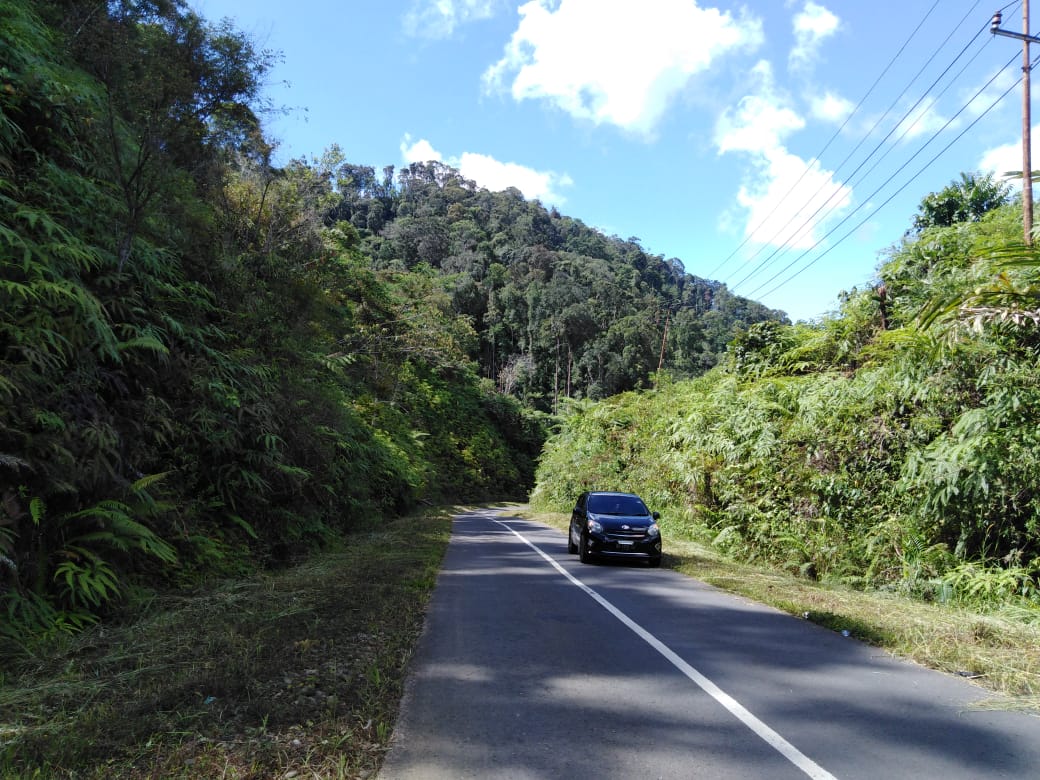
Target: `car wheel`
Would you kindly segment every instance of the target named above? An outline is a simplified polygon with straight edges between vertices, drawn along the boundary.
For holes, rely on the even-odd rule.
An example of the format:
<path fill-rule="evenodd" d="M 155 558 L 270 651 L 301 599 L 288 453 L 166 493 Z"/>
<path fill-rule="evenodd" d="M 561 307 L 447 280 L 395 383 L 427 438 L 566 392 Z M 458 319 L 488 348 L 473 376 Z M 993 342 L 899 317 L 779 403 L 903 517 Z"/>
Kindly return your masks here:
<path fill-rule="evenodd" d="M 578 547 L 574 543 L 571 534 L 570 529 L 568 529 L 567 536 L 567 550 L 568 554 L 576 554 L 578 551 Z"/>
<path fill-rule="evenodd" d="M 581 536 L 579 548 L 580 560 L 583 564 L 592 563 L 594 559 L 592 554 L 590 553 L 588 539 L 584 534 Z"/>
<path fill-rule="evenodd" d="M 648 563 L 649 567 L 654 568 L 659 568 L 661 565 L 661 556 L 656 556 L 648 559 Z"/>

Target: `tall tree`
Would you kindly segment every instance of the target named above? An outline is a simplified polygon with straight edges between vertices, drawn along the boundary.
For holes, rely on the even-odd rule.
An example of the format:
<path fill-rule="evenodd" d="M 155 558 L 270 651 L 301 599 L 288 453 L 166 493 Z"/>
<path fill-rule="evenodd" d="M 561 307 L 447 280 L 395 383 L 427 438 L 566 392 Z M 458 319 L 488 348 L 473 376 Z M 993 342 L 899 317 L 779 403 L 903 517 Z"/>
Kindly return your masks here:
<path fill-rule="evenodd" d="M 947 227 L 959 222 L 974 222 L 990 211 L 1007 203 L 1010 197 L 1010 184 L 995 179 L 993 174 L 983 174 L 961 173 L 959 179 L 952 182 L 940 191 L 925 196 L 920 203 L 918 212 L 913 218 L 912 230 L 918 234 L 930 227 Z"/>

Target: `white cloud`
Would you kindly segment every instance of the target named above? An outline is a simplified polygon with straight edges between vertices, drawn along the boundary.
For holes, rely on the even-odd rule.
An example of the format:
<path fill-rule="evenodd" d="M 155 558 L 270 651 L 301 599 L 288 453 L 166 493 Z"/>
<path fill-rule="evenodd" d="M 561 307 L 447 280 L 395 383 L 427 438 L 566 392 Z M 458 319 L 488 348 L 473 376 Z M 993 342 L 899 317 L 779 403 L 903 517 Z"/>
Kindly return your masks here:
<path fill-rule="evenodd" d="M 615 0 L 606 4 L 600 0 L 532 0 L 519 7 L 520 22 L 501 58 L 483 74 L 487 89 L 508 89 L 515 100 L 544 99 L 577 118 L 589 120 L 597 124 L 612 124 L 634 133 L 650 134 L 674 98 L 694 75 L 707 71 L 718 57 L 736 48 L 745 50 L 758 46 L 763 38 L 761 22 L 753 18 L 737 19 L 716 9 L 700 8 L 695 0 Z"/>
<path fill-rule="evenodd" d="M 761 61 L 750 74 L 757 83 L 755 92 L 743 98 L 734 110 L 725 112 L 716 123 L 714 141 L 719 153 L 740 152 L 750 159 L 751 169 L 737 196 L 737 205 L 746 217 L 744 233 L 754 243 L 805 249 L 820 241 L 827 222 L 851 203 L 851 188 L 835 181 L 833 172 L 822 169 L 816 161 L 809 163 L 786 149 L 787 136 L 805 127 L 804 119 L 788 106 L 784 97 L 775 90 L 771 66 Z"/>
<path fill-rule="evenodd" d="M 537 199 L 547 203 L 561 205 L 566 201 L 559 189 L 570 186 L 574 183 L 569 176 L 547 171 L 540 171 L 510 162 L 501 162 L 491 157 L 477 153 L 464 152 L 459 162 L 459 169 L 463 176 L 492 191 L 499 191 L 511 187 L 516 187 L 529 199 Z"/>
<path fill-rule="evenodd" d="M 796 69 L 804 67 L 812 62 L 822 41 L 836 32 L 840 26 L 840 21 L 837 16 L 823 6 L 808 0 L 800 13 L 796 14 L 793 20 L 795 44 L 789 56 L 789 66 Z"/>
<path fill-rule="evenodd" d="M 501 191 L 511 187 L 518 189 L 528 199 L 536 199 L 549 204 L 562 205 L 566 199 L 561 190 L 574 184 L 569 175 L 548 171 L 541 171 L 511 162 L 502 162 L 490 156 L 472 152 L 465 152 L 458 158 L 446 158 L 424 138 L 413 142 L 410 135 L 406 134 L 400 145 L 402 156 L 406 163 L 435 161 L 447 164 L 457 169 L 462 176 L 491 191 Z"/>
<path fill-rule="evenodd" d="M 836 124 L 843 122 L 851 115 L 855 107 L 851 101 L 828 92 L 823 95 L 812 99 L 810 108 L 812 117 Z"/>
<path fill-rule="evenodd" d="M 400 145 L 402 156 L 406 163 L 437 161 L 439 162 L 443 160 L 441 153 L 434 149 L 427 139 L 420 139 L 412 144 L 410 135 L 406 134 Z"/>
<path fill-rule="evenodd" d="M 986 79 L 992 83 L 974 85 L 961 91 L 959 99 L 961 103 L 968 102 L 968 113 L 973 116 L 978 116 L 990 110 L 994 104 L 1004 99 L 1018 84 L 1020 71 L 1016 68 L 1005 68 Z"/>
<path fill-rule="evenodd" d="M 983 154 L 978 164 L 978 171 L 984 173 L 993 173 L 998 177 L 1002 177 L 1005 173 L 1013 171 L 1021 171 L 1023 167 L 1022 150 L 1022 144 L 1020 140 L 987 150 Z M 1008 181 L 1016 188 L 1021 187 L 1021 179 L 1012 179 Z M 1031 160 L 1033 169 L 1037 167 L 1035 159 Z M 1034 127 L 1033 134 L 1040 132 L 1040 128 Z"/>
<path fill-rule="evenodd" d="M 784 105 L 784 100 L 774 91 L 772 69 L 768 62 L 760 61 L 751 71 L 752 78 L 758 82 L 758 93 L 748 95 L 740 100 L 735 111 L 724 111 L 717 122 L 715 130 L 715 143 L 720 154 L 732 151 L 742 151 L 754 154 L 768 155 L 771 151 L 781 149 L 784 138 L 792 132 L 804 128 L 805 122 L 796 112 Z"/>
<path fill-rule="evenodd" d="M 808 249 L 820 241 L 825 230 L 825 224 L 851 203 L 851 188 L 834 180 L 832 171 L 822 170 L 815 160 L 807 170 L 805 160 L 784 150 L 777 150 L 756 162 L 757 174 L 754 178 L 754 184 L 744 184 L 738 194 L 738 203 L 748 213 L 745 234 L 754 243 L 788 247 L 799 250 Z"/>
<path fill-rule="evenodd" d="M 951 122 L 935 110 L 935 101 L 926 104 L 919 105 L 894 129 L 893 136 L 894 140 L 912 140 L 921 136 L 933 134 L 942 129 L 949 123 L 949 129 L 956 128 L 959 124 L 958 120 Z"/>
<path fill-rule="evenodd" d="M 459 25 L 492 17 L 499 6 L 503 5 L 502 0 L 413 0 L 412 7 L 404 16 L 403 22 L 406 33 L 413 36 L 431 38 L 445 38 L 451 36 Z"/>

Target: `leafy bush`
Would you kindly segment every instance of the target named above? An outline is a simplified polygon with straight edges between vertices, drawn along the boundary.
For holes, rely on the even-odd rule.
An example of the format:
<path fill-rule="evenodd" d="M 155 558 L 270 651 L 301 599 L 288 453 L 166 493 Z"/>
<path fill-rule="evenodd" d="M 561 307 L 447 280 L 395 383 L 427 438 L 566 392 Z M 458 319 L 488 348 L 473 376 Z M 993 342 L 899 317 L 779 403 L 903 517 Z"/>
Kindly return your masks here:
<path fill-rule="evenodd" d="M 1040 537 L 1040 476 L 1036 461 L 1040 415 L 1037 388 L 1040 294 L 1037 255 L 1015 247 L 1013 209 L 995 208 L 976 222 L 923 229 L 894 249 L 874 288 L 844 294 L 839 312 L 813 324 L 756 323 L 733 340 L 726 362 L 698 380 L 675 383 L 652 392 L 567 407 L 559 431 L 548 441 L 532 499 L 545 508 L 562 508 L 574 493 L 590 485 L 625 486 L 654 495 L 722 551 L 742 559 L 765 562 L 805 576 L 896 590 L 921 597 L 990 607 L 1003 601 L 1034 601 L 1036 567 L 1007 563 L 1038 558 Z M 1004 559 L 1000 568 L 978 563 Z"/>
<path fill-rule="evenodd" d="M 321 159 L 274 168 L 254 110 L 271 57 L 225 23 L 211 27 L 182 3 L 0 1 L 0 36 L 6 47 L 0 74 L 0 610 L 0 635 L 23 649 L 30 636 L 77 629 L 111 613 L 117 602 L 151 588 L 193 585 L 212 575 L 238 575 L 264 561 L 278 562 L 390 513 L 404 512 L 421 500 L 521 496 L 530 482 L 543 434 L 541 421 L 485 386 L 472 369 L 473 329 L 452 307 L 449 283 L 422 266 L 407 272 L 376 272 L 363 254 L 357 228 L 334 217 L 343 197 L 333 186 L 333 171 L 343 160 L 334 148 Z"/>

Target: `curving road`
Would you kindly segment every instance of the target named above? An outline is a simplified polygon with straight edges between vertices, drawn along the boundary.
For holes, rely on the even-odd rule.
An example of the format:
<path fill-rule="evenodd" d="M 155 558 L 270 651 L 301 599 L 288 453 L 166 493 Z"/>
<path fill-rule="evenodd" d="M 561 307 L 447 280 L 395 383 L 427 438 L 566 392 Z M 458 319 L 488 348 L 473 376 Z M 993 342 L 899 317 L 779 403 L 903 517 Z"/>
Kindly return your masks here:
<path fill-rule="evenodd" d="M 1040 718 L 1029 714 L 985 710 L 972 706 L 990 695 L 967 682 L 894 659 L 879 650 L 810 623 L 725 593 L 670 571 L 626 565 L 584 566 L 566 553 L 564 536 L 558 531 L 491 509 L 456 516 L 449 546 L 411 672 L 393 742 L 380 775 L 383 780 L 603 778 L 766 778 L 919 779 L 1040 778 Z"/>

